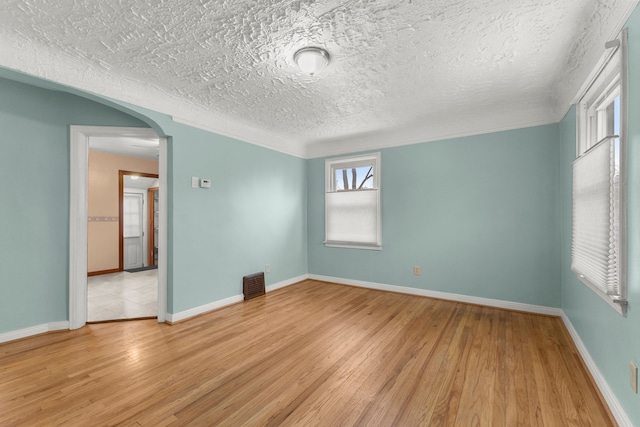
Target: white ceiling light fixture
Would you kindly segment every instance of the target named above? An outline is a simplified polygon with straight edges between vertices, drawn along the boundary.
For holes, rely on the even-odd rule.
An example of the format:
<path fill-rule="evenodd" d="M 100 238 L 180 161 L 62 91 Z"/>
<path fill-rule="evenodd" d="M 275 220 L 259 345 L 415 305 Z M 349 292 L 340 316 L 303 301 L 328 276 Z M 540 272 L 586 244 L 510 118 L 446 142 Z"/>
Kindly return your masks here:
<path fill-rule="evenodd" d="M 329 64 L 330 58 L 329 53 L 325 50 L 318 47 L 304 47 L 296 52 L 294 55 L 294 61 L 303 72 L 312 76 L 318 73 L 322 70 Z"/>

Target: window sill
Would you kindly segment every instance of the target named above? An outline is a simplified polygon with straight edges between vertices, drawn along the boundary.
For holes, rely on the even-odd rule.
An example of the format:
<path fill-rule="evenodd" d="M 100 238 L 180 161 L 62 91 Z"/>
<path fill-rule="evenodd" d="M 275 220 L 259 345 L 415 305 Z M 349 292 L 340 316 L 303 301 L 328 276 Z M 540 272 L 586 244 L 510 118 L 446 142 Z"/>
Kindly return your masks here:
<path fill-rule="evenodd" d="M 334 247 L 343 248 L 356 249 L 373 250 L 382 251 L 382 245 L 373 244 L 351 243 L 347 242 L 343 242 L 325 241 L 324 243 L 326 247 Z"/>
<path fill-rule="evenodd" d="M 601 291 L 598 287 L 594 285 L 589 281 L 581 274 L 572 269 L 578 279 L 597 295 L 601 298 L 623 317 L 626 317 L 627 310 L 626 303 L 617 302 L 609 295 Z"/>

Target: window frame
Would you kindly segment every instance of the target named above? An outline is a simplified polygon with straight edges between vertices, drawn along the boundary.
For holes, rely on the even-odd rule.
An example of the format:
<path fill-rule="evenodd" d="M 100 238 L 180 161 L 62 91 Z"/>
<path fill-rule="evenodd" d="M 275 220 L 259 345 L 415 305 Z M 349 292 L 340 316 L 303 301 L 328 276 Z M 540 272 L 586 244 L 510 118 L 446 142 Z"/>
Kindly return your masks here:
<path fill-rule="evenodd" d="M 372 250 L 382 250 L 382 239 L 381 226 L 382 222 L 381 215 L 381 152 L 376 152 L 360 155 L 325 159 L 325 239 L 323 243 L 327 247 L 331 247 Z M 374 170 L 372 188 L 366 188 L 359 190 L 348 190 L 339 192 L 358 191 L 376 191 L 376 242 L 369 243 L 329 240 L 327 239 L 329 225 L 328 223 L 329 211 L 327 200 L 328 194 L 338 192 L 336 188 L 336 182 L 334 178 L 336 170 L 366 166 L 372 166 Z"/>
<path fill-rule="evenodd" d="M 585 284 L 619 313 L 626 317 L 627 305 L 627 232 L 627 117 L 627 30 L 625 29 L 615 41 L 607 43 L 607 48 L 611 49 L 604 56 L 600 66 L 596 68 L 595 75 L 578 100 L 576 107 L 576 162 L 592 149 L 607 139 L 618 138 L 618 160 L 619 174 L 617 211 L 618 219 L 617 260 L 619 287 L 619 295 L 610 295 L 604 292 L 573 267 L 573 246 L 574 238 L 572 234 L 572 270 L 581 282 Z M 620 108 L 619 134 L 614 136 L 613 112 L 606 109 L 612 104 L 618 95 L 620 99 Z M 601 122 L 605 126 L 598 126 Z"/>

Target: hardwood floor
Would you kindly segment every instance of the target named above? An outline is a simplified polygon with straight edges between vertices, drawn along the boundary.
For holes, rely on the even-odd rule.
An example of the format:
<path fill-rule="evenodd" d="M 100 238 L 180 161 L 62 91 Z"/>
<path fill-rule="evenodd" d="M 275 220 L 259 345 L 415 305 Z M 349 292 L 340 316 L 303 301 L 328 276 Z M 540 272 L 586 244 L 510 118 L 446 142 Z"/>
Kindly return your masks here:
<path fill-rule="evenodd" d="M 90 325 L 82 329 L 49 334 L 0 345 L 0 425 L 113 425 L 136 426 L 187 425 L 219 426 L 340 425 L 397 426 L 534 426 L 615 426 L 560 319 L 537 315 L 311 281 L 307 281 L 171 326 L 150 320 Z"/>

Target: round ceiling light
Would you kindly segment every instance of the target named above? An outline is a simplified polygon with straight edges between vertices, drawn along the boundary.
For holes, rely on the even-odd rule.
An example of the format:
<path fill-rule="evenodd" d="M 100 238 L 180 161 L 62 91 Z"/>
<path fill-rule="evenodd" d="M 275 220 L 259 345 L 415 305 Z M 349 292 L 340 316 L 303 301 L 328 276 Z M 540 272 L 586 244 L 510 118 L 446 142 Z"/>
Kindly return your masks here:
<path fill-rule="evenodd" d="M 327 51 L 318 47 L 306 47 L 297 51 L 294 55 L 294 61 L 303 72 L 312 76 L 318 73 L 328 65 L 330 60 L 330 57 Z"/>

